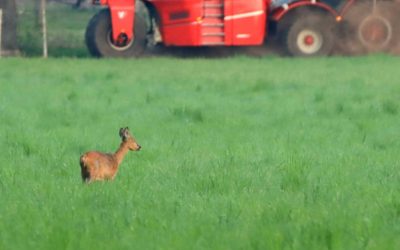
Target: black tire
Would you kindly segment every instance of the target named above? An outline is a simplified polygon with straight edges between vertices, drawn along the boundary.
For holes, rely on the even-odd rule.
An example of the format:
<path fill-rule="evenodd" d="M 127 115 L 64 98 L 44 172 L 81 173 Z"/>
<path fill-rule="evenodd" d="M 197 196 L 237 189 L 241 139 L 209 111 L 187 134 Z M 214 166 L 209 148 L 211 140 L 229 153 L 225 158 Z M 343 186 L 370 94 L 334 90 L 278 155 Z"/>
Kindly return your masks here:
<path fill-rule="evenodd" d="M 146 16 L 139 12 L 135 13 L 134 37 L 133 41 L 122 47 L 114 45 L 111 41 L 111 17 L 109 9 L 103 9 L 92 18 L 87 27 L 85 37 L 87 47 L 91 55 L 98 57 L 139 57 L 144 51 L 147 44 L 147 23 L 145 17 Z"/>
<path fill-rule="evenodd" d="M 333 48 L 334 42 L 334 34 L 335 27 L 331 16 L 326 13 L 321 13 L 310 10 L 306 12 L 299 12 L 293 15 L 286 24 L 283 38 L 286 45 L 287 53 L 292 56 L 307 57 L 326 56 L 330 54 Z"/>
<path fill-rule="evenodd" d="M 380 52 L 391 52 L 398 44 L 400 40 L 399 35 L 400 30 L 398 24 L 400 21 L 398 14 L 400 10 L 399 4 L 392 2 L 379 2 L 378 0 L 375 10 L 371 2 L 358 3 L 351 6 L 344 17 L 344 23 L 342 31 L 342 45 L 340 48 L 342 53 L 351 55 L 355 55 Z"/>

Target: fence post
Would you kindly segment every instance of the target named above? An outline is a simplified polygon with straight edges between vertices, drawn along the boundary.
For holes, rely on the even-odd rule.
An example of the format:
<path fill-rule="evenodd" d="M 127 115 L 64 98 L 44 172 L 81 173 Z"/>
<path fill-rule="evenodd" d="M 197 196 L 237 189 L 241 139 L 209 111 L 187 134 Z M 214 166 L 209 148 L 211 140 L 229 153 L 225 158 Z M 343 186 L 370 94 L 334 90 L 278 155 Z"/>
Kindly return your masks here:
<path fill-rule="evenodd" d="M 46 11 L 46 0 L 41 0 L 41 5 L 42 29 L 43 50 L 43 57 L 46 58 L 48 57 L 48 52 L 47 35 L 47 28 Z"/>
<path fill-rule="evenodd" d="M 2 57 L 2 30 L 3 16 L 3 12 L 1 8 L 0 9 L 0 57 Z"/>

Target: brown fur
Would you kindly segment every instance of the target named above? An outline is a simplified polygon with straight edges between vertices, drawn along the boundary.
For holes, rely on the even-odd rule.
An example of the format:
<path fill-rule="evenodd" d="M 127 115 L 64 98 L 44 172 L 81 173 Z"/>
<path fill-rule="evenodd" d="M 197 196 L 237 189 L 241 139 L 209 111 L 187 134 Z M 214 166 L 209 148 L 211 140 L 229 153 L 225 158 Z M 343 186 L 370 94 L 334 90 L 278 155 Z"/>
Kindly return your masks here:
<path fill-rule="evenodd" d="M 119 167 L 122 161 L 126 154 L 129 150 L 134 151 L 138 151 L 142 148 L 135 140 L 131 135 L 128 128 L 120 128 L 120 134 L 122 141 L 119 147 L 115 153 L 105 153 L 94 151 L 90 151 L 84 154 L 80 157 L 80 161 L 81 171 L 82 180 L 87 183 L 94 181 L 107 180 L 112 180 L 116 175 Z"/>

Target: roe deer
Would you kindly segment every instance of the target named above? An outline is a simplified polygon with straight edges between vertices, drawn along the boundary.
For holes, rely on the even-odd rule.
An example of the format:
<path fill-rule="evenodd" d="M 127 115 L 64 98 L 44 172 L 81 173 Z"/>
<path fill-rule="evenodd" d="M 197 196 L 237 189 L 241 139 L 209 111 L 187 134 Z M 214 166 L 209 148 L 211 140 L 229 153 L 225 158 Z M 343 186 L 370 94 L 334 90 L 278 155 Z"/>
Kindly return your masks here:
<path fill-rule="evenodd" d="M 128 127 L 120 129 L 119 134 L 122 140 L 119 148 L 114 154 L 110 153 L 104 153 L 95 151 L 91 151 L 87 152 L 80 157 L 81 174 L 84 182 L 89 183 L 93 181 L 102 180 L 109 180 L 114 178 L 123 159 L 126 154 L 129 150 L 134 151 L 138 151 L 142 148 L 135 140 L 130 133 Z"/>

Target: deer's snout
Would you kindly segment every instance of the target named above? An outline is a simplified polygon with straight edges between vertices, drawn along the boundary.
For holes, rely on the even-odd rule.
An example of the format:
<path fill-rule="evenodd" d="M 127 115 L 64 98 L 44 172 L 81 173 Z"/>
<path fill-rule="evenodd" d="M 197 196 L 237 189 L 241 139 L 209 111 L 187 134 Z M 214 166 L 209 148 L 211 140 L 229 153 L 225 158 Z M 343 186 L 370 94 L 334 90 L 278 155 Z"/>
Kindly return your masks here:
<path fill-rule="evenodd" d="M 140 151 L 141 149 L 141 145 L 138 144 L 137 147 L 137 151 Z"/>

